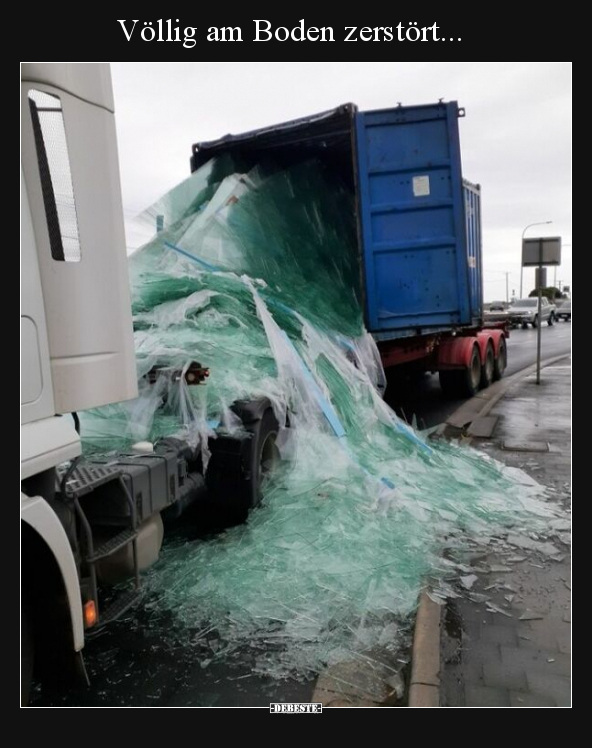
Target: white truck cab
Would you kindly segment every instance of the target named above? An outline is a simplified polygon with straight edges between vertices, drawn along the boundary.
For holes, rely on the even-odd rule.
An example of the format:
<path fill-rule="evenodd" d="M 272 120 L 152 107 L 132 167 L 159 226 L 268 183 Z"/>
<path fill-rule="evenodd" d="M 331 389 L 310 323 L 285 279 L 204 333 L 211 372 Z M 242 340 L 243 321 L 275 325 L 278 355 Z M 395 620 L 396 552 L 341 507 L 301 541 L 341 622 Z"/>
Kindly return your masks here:
<path fill-rule="evenodd" d="M 43 640 L 53 640 L 52 647 L 80 651 L 84 642 L 84 617 L 78 570 L 73 547 L 74 539 L 55 500 L 56 466 L 81 454 L 80 442 L 72 412 L 136 397 L 137 384 L 112 92 L 109 66 L 92 64 L 23 64 L 21 71 L 21 111 L 22 133 L 21 172 L 21 263 L 21 413 L 22 689 L 26 698 L 34 655 L 41 655 Z"/>
<path fill-rule="evenodd" d="M 275 445 L 278 423 L 268 398 L 235 401 L 231 406 L 245 428 L 230 435 L 222 430 L 209 439 L 210 460 L 204 465 L 199 444 L 167 436 L 153 444 L 129 445 L 129 451 L 82 457 L 78 412 L 137 396 L 137 379 L 109 66 L 92 64 L 26 64 L 22 66 L 22 115 L 21 502 L 21 622 L 22 700 L 26 703 L 34 666 L 41 681 L 68 675 L 69 663 L 85 674 L 81 654 L 87 629 L 108 625 L 139 600 L 140 573 L 157 559 L 163 536 L 163 519 L 174 523 L 195 500 L 210 500 L 226 521 L 241 522 L 261 498 L 261 479 Z M 189 361 L 179 370 L 157 365 L 144 377 L 152 385 L 162 376 L 169 387 L 180 388 L 204 384 L 210 371 L 195 361 Z M 112 584 L 123 581 L 125 585 L 114 594 Z"/>

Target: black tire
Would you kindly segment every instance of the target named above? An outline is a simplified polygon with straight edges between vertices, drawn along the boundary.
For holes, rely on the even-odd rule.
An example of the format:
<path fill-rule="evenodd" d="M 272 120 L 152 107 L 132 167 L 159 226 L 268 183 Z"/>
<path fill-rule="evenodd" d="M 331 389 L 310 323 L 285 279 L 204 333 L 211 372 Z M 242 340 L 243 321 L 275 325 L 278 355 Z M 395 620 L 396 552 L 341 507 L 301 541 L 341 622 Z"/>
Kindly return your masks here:
<path fill-rule="evenodd" d="M 532 322 L 532 328 L 535 329 L 538 327 L 538 315 L 535 315 Z"/>
<path fill-rule="evenodd" d="M 468 366 L 461 370 L 462 375 L 460 389 L 461 395 L 467 397 L 473 397 L 479 390 L 481 379 L 481 362 L 478 344 L 473 345 L 470 361 Z"/>
<path fill-rule="evenodd" d="M 276 445 L 276 441 L 279 429 L 277 420 L 273 411 L 270 407 L 263 415 L 261 419 L 247 428 L 253 435 L 254 441 L 252 471 L 253 476 L 249 490 L 249 509 L 253 508 L 260 504 L 266 479 L 270 476 L 279 459 L 279 453 Z"/>
<path fill-rule="evenodd" d="M 495 358 L 494 365 L 493 380 L 498 381 L 501 379 L 505 371 L 507 364 L 507 346 L 504 337 L 501 337 L 498 350 L 498 354 Z"/>
<path fill-rule="evenodd" d="M 266 477 L 273 469 L 279 457 L 276 442 L 279 429 L 278 422 L 267 398 L 255 401 L 241 401 L 234 404 L 231 409 L 243 420 L 244 429 L 251 438 L 239 437 L 219 438 L 212 443 L 212 453 L 206 476 L 206 482 L 210 494 L 209 508 L 222 525 L 234 525 L 243 522 L 247 519 L 249 511 L 260 503 L 263 493 L 263 487 Z"/>
<path fill-rule="evenodd" d="M 547 320 L 548 326 L 553 326 L 555 319 L 553 314 L 550 314 L 548 321 Z"/>
<path fill-rule="evenodd" d="M 481 369 L 480 386 L 482 390 L 489 387 L 493 380 L 495 361 L 495 356 L 493 346 L 490 340 L 487 345 L 485 357 L 485 361 Z"/>
<path fill-rule="evenodd" d="M 472 397 L 479 391 L 481 379 L 481 365 L 479 347 L 475 343 L 472 350 L 469 365 L 463 368 L 439 372 L 440 385 L 443 391 L 447 396 L 455 398 L 467 398 Z"/>
<path fill-rule="evenodd" d="M 522 329 L 527 329 L 528 327 L 528 323 L 524 322 L 526 323 L 522 323 Z"/>
<path fill-rule="evenodd" d="M 26 707 L 29 701 L 33 671 L 34 659 L 34 642 L 30 616 L 24 608 L 21 612 L 21 706 Z"/>

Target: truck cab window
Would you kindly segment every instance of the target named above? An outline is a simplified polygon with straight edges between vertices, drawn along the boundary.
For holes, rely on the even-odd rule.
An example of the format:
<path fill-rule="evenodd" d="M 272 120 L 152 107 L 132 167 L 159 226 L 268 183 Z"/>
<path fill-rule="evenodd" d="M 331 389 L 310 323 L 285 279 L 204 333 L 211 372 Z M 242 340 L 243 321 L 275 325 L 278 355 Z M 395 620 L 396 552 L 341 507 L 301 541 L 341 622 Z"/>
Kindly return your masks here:
<path fill-rule="evenodd" d="M 79 262 L 81 257 L 78 225 L 62 106 L 59 97 L 39 90 L 31 89 L 28 95 L 45 210 L 49 234 L 51 253 L 54 261 Z"/>

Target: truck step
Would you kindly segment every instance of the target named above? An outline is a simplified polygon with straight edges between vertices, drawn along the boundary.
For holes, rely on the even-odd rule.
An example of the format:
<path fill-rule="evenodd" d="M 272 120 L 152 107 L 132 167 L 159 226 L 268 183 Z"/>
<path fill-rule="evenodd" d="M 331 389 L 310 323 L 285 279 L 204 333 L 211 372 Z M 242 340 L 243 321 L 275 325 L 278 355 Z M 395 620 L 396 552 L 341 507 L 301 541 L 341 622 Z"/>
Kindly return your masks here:
<path fill-rule="evenodd" d="M 99 622 L 97 629 L 109 624 L 117 619 L 132 607 L 135 603 L 139 601 L 142 595 L 138 590 L 134 589 L 118 596 L 105 610 L 100 613 Z"/>
<path fill-rule="evenodd" d="M 119 468 L 106 465 L 94 465 L 85 464 L 75 467 L 68 479 L 67 484 L 67 489 L 70 494 L 79 498 L 91 492 L 97 487 L 113 480 L 118 479 L 121 473 Z M 59 475 L 60 482 L 65 472 L 64 470 Z"/>
<path fill-rule="evenodd" d="M 126 528 L 98 546 L 91 555 L 87 556 L 86 560 L 90 563 L 93 563 L 101 559 L 111 555 L 131 542 L 137 537 L 137 533 L 134 529 Z"/>

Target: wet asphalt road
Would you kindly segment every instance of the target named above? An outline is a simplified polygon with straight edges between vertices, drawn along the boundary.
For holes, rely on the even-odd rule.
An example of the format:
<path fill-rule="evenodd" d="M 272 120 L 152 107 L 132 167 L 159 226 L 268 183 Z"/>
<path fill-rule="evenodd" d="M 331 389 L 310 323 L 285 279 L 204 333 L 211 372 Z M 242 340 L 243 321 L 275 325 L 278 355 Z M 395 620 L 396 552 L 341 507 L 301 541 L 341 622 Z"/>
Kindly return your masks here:
<path fill-rule="evenodd" d="M 315 681 L 300 682 L 295 680 L 276 681 L 254 675 L 247 661 L 250 653 L 236 653 L 202 669 L 203 653 L 171 637 L 162 637 L 163 621 L 155 628 L 151 623 L 149 613 L 140 605 L 132 618 L 117 623 L 85 645 L 85 657 L 91 681 L 91 688 L 76 685 L 43 691 L 35 687 L 31 706 L 72 706 L 95 707 L 147 706 L 160 707 L 203 706 L 267 706 L 274 701 L 311 701 Z M 440 394 L 437 376 L 424 375 L 416 382 L 389 394 L 397 408 L 409 421 L 415 415 L 419 429 L 433 426 L 443 421 L 461 402 L 444 400 Z M 536 361 L 536 330 L 513 330 L 508 344 L 508 374 L 512 374 Z M 543 326 L 542 357 L 547 358 L 571 352 L 571 323 L 558 322 L 554 327 Z"/>

